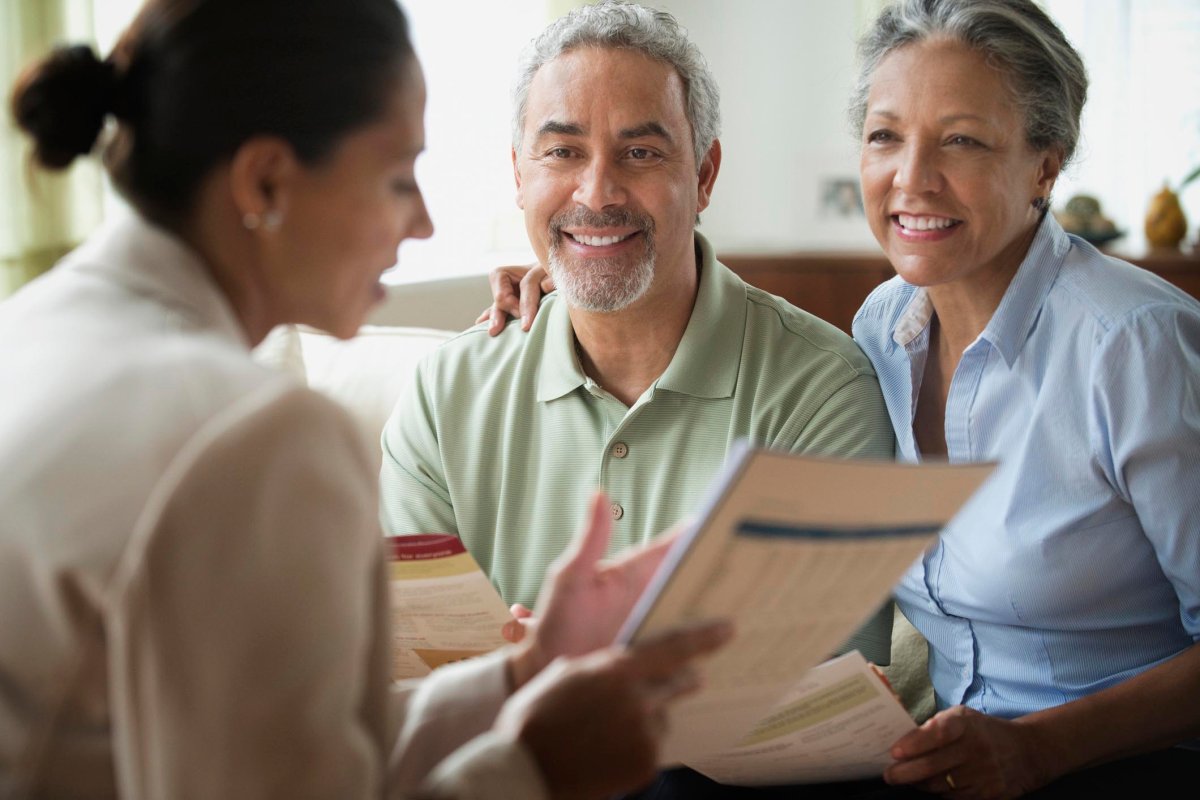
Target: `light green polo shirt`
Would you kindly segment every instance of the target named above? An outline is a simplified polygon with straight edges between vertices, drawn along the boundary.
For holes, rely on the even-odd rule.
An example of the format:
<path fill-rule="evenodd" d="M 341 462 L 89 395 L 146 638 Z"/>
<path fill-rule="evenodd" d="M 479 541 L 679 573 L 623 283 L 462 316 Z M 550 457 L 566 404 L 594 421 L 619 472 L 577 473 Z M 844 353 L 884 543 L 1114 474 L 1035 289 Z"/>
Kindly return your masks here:
<path fill-rule="evenodd" d="M 563 298 L 547 295 L 528 335 L 513 323 L 495 338 L 481 324 L 446 342 L 423 361 L 383 431 L 381 485 L 384 529 L 392 534 L 451 532 L 458 534 L 507 602 L 533 606 L 548 566 L 581 527 L 592 491 L 601 486 L 611 500 L 614 526 L 611 552 L 647 541 L 695 511 L 733 442 L 744 436 L 756 444 L 798 452 L 893 459 L 894 437 L 873 369 L 850 337 L 833 326 L 745 282 L 715 260 L 710 244 L 696 235 L 701 271 L 695 307 L 676 353 L 662 376 L 629 408 L 584 374 L 575 352 L 573 331 Z M 886 664 L 890 614 L 876 644 L 865 656 Z"/>

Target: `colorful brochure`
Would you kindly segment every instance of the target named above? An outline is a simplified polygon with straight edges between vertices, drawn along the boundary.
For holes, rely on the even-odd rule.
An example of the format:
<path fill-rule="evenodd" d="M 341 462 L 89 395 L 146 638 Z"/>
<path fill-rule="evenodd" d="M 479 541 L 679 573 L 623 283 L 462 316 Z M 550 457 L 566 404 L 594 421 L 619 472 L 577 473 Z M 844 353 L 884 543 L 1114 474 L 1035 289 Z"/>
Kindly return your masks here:
<path fill-rule="evenodd" d="M 393 614 L 394 659 L 393 678 L 398 679 L 424 676 L 440 665 L 484 654 L 507 644 L 501 635 L 501 627 L 511 619 L 510 613 L 494 587 L 458 538 L 449 534 L 422 534 L 389 538 L 391 595 Z"/>

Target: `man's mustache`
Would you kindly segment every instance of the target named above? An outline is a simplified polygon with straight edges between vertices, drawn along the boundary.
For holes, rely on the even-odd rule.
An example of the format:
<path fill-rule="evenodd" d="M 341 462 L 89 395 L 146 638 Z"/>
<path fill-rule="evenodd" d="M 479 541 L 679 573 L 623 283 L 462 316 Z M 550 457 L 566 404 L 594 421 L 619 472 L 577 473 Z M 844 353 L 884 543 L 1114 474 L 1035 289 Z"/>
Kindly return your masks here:
<path fill-rule="evenodd" d="M 616 209 L 600 212 L 595 212 L 586 208 L 576 208 L 570 211 L 560 213 L 551 218 L 549 225 L 551 232 L 556 236 L 566 227 L 585 227 L 594 228 L 617 227 L 634 228 L 650 234 L 654 233 L 654 221 L 649 215 L 626 209 Z"/>

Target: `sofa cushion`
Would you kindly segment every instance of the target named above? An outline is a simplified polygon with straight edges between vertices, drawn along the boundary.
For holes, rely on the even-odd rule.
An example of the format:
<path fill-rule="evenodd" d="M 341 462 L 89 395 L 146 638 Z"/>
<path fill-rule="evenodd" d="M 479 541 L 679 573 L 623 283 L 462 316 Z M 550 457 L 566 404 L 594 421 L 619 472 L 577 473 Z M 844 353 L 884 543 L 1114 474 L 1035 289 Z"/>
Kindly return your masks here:
<path fill-rule="evenodd" d="M 381 458 L 378 444 L 383 427 L 401 392 L 410 380 L 419 360 L 457 332 L 436 329 L 365 325 L 353 339 L 343 340 L 309 328 L 283 325 L 273 331 L 255 351 L 255 357 L 261 362 L 292 373 L 311 387 L 337 400 L 351 411 L 368 440 L 375 443 L 376 455 Z"/>

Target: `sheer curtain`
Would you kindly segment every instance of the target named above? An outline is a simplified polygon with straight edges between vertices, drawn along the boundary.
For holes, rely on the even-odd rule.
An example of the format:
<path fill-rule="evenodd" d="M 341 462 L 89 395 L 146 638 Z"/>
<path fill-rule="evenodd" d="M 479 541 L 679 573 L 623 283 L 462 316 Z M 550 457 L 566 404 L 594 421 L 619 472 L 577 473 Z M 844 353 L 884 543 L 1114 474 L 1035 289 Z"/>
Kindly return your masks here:
<path fill-rule="evenodd" d="M 86 236 L 102 217 L 103 180 L 96 163 L 78 163 L 66 173 L 52 175 L 30 168 L 27 142 L 13 126 L 7 103 L 14 82 L 26 66 L 58 42 L 94 39 L 93 3 L 89 0 L 6 0 L 0 4 L 0 85 L 4 86 L 5 108 L 0 130 L 0 268 L 0 298 L 6 297 L 28 280 L 43 271 Z"/>

